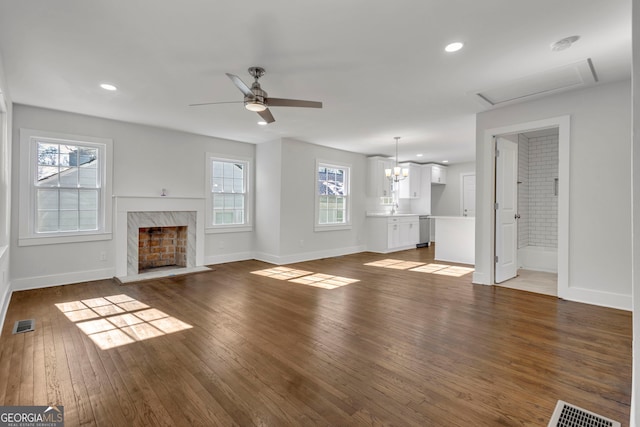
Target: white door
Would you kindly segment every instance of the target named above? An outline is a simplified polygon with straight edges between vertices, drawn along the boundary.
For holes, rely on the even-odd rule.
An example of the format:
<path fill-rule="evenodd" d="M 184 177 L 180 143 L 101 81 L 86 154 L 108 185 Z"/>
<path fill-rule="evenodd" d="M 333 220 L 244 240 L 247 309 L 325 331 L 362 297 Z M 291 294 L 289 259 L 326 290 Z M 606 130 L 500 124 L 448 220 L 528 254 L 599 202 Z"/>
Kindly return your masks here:
<path fill-rule="evenodd" d="M 496 141 L 496 176 L 495 189 L 496 197 L 495 254 L 496 258 L 495 267 L 495 282 L 500 283 L 515 277 L 517 273 L 517 172 L 518 156 L 517 143 L 498 137 Z"/>
<path fill-rule="evenodd" d="M 474 174 L 467 175 L 462 175 L 462 200 L 463 216 L 475 217 L 475 210 L 476 188 L 476 178 Z"/>

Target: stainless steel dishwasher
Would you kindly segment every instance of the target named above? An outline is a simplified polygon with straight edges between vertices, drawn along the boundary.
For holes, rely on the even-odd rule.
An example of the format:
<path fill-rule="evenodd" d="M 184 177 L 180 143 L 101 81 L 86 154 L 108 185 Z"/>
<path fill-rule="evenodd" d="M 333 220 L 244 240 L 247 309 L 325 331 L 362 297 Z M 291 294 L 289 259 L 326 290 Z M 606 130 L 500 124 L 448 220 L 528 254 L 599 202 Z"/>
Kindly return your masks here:
<path fill-rule="evenodd" d="M 430 247 L 430 220 L 429 216 L 425 215 L 419 215 L 419 243 L 416 245 L 418 248 L 423 247 Z"/>

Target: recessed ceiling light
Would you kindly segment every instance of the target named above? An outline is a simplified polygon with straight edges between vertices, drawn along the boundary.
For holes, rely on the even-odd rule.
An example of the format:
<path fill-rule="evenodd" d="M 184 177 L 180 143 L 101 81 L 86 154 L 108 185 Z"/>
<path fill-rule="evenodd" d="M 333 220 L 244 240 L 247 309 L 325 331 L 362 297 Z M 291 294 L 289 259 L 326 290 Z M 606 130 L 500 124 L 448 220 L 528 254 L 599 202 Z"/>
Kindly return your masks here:
<path fill-rule="evenodd" d="M 449 44 L 445 47 L 445 51 L 451 53 L 459 51 L 465 45 L 461 42 L 454 42 Z"/>
<path fill-rule="evenodd" d="M 557 41 L 551 44 L 550 47 L 552 51 L 561 51 L 570 48 L 572 45 L 574 43 L 580 39 L 580 36 L 576 35 L 568 37 L 567 37 Z"/>
<path fill-rule="evenodd" d="M 111 84 L 106 83 L 102 83 L 101 85 L 100 83 L 100 87 L 105 90 L 110 91 L 116 91 L 117 89 L 117 87 Z"/>
<path fill-rule="evenodd" d="M 448 160 L 443 160 L 442 163 L 447 163 L 450 161 Z"/>
<path fill-rule="evenodd" d="M 258 121 L 257 124 L 263 126 L 267 125 L 267 122 L 265 121 Z"/>
<path fill-rule="evenodd" d="M 424 155 L 420 153 L 415 155 L 417 156 L 415 157 L 421 157 Z"/>

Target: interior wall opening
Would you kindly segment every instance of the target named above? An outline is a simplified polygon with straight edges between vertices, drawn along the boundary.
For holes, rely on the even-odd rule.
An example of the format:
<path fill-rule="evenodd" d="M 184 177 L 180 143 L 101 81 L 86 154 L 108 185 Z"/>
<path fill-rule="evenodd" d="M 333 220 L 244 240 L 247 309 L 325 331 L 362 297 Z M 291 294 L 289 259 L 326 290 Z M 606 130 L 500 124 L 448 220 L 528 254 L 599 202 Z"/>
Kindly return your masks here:
<path fill-rule="evenodd" d="M 559 184 L 559 127 L 519 133 L 505 136 L 517 144 L 517 221 L 517 241 L 515 257 L 517 261 L 516 277 L 500 283 L 504 286 L 557 296 L 558 273 L 558 206 Z"/>

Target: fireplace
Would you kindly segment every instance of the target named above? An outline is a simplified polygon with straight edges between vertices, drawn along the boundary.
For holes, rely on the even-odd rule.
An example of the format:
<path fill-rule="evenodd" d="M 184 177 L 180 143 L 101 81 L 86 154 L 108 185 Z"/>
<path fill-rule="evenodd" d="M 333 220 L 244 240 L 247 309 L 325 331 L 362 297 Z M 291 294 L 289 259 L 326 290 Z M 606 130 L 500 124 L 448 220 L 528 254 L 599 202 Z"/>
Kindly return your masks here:
<path fill-rule="evenodd" d="M 185 268 L 187 265 L 187 227 L 183 226 L 170 226 L 166 227 L 143 227 L 139 228 L 138 239 L 138 274 L 154 271 L 160 268 L 174 267 L 175 268 L 180 267 Z"/>
<path fill-rule="evenodd" d="M 162 272 L 166 267 L 168 275 L 175 269 L 187 272 L 204 268 L 204 207 L 204 199 L 198 198 L 163 197 L 139 197 L 117 196 L 115 200 L 116 210 L 116 277 L 124 282 L 132 280 L 151 269 Z M 160 234 L 176 235 L 164 241 L 147 240 L 151 229 L 151 235 Z M 173 257 L 174 249 L 167 249 L 170 244 L 176 243 L 175 258 Z M 141 260 L 139 251 L 141 246 L 145 260 Z M 151 250 L 146 252 L 147 243 Z M 142 235 L 140 229 L 147 229 Z M 145 262 L 141 269 L 140 261 Z"/>

